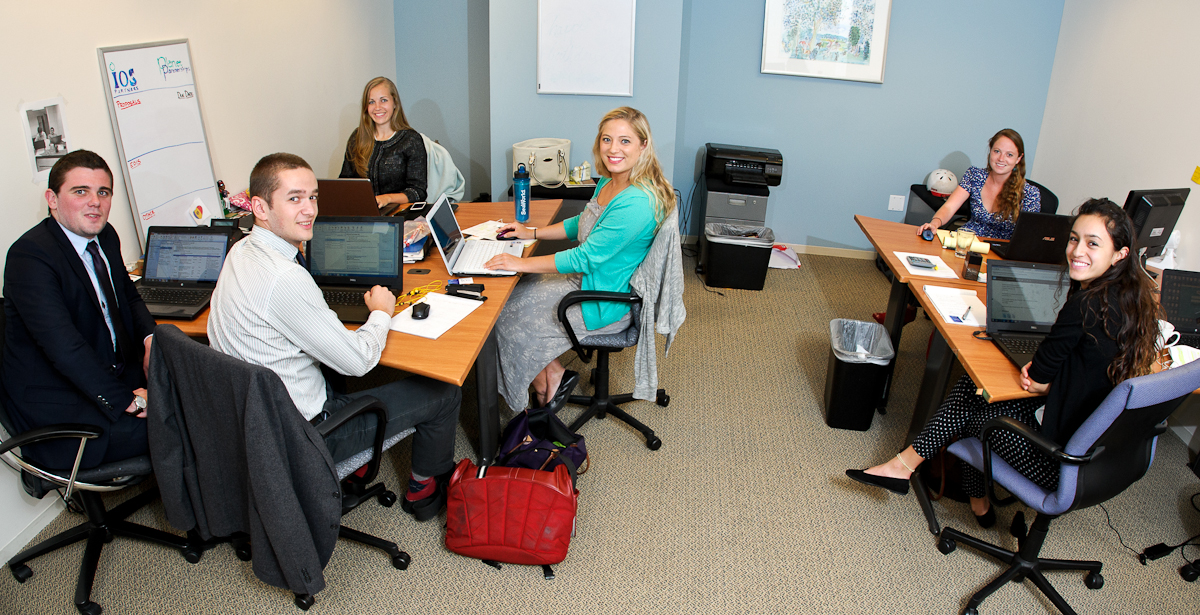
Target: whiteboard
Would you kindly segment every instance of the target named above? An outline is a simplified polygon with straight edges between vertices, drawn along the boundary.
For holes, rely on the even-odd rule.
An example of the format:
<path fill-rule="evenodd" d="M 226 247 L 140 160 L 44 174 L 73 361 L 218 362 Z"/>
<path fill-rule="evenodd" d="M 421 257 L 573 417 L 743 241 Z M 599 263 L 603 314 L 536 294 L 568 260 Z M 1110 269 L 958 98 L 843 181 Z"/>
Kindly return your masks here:
<path fill-rule="evenodd" d="M 209 217 L 222 215 L 195 83 L 188 41 L 178 40 L 98 49 L 99 61 L 107 88 L 106 96 L 127 192 L 143 251 L 149 226 L 183 226 L 206 225 Z"/>
<path fill-rule="evenodd" d="M 566 94 L 632 96 L 633 78 L 635 0 L 538 0 L 537 71 L 537 94 Z"/>

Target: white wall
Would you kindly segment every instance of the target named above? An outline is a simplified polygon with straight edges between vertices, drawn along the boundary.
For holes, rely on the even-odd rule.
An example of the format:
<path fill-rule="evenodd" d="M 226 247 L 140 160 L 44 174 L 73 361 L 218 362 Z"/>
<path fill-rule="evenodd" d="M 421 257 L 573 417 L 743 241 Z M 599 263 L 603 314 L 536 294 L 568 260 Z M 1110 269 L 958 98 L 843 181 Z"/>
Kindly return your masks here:
<path fill-rule="evenodd" d="M 1178 226 L 1183 239 L 1178 254 L 1181 269 L 1200 271 L 1200 188 L 1190 178 L 1200 160 L 1200 125 L 1195 116 L 1200 93 L 1200 37 L 1195 24 L 1200 23 L 1200 4 L 1192 0 L 1066 0 L 1040 137 L 1030 176 L 1049 187 L 1060 199 L 1060 213 L 1068 213 L 1089 197 L 1107 197 L 1122 205 L 1130 189 L 1191 187 L 1192 191 Z"/>
<path fill-rule="evenodd" d="M 110 221 L 122 237 L 125 260 L 139 259 L 138 243 L 120 172 L 96 50 L 100 47 L 188 38 L 215 173 L 232 191 L 246 188 L 251 167 L 264 154 L 285 150 L 306 158 L 320 177 L 337 176 L 348 135 L 357 123 L 362 86 L 375 75 L 395 76 L 395 24 L 391 0 L 261 0 L 251 1 L 215 0 L 191 3 L 144 0 L 105 1 L 61 0 L 50 8 L 39 2 L 6 2 L 0 22 L 0 117 L 0 208 L 0 259 L 12 242 L 46 215 L 45 181 L 34 177 L 27 159 L 20 104 L 61 96 L 72 148 L 92 149 L 105 158 L 118 176 Z M 35 503 L 18 491 L 15 472 L 0 467 L 0 561 L 4 561 L 30 538 L 25 528 L 40 529 L 38 516 L 52 500 Z"/>

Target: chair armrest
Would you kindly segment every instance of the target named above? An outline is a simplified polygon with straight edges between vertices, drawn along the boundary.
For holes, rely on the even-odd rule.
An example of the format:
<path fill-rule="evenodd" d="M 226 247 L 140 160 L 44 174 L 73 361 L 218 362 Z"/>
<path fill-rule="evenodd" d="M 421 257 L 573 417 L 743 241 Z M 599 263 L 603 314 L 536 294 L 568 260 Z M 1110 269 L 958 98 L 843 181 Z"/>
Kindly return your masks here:
<path fill-rule="evenodd" d="M 623 293 L 607 291 L 593 291 L 577 290 L 565 295 L 558 305 L 557 313 L 559 321 L 564 327 L 574 350 L 585 363 L 591 360 L 592 351 L 583 349 L 578 342 L 578 338 L 566 315 L 567 310 L 570 306 L 587 301 L 608 301 L 632 304 L 641 303 L 642 298 L 634 293 Z"/>
<path fill-rule="evenodd" d="M 94 425 L 82 424 L 57 424 L 32 430 L 10 438 L 0 443 L 0 455 L 15 448 L 44 441 L 63 438 L 77 438 L 85 440 L 98 437 L 104 433 L 103 428 Z"/>
<path fill-rule="evenodd" d="M 1016 500 L 1015 496 L 1001 500 L 996 496 L 994 488 L 991 453 L 989 441 L 992 434 L 997 430 L 1011 432 L 1026 440 L 1042 453 L 1063 463 L 1078 465 L 1087 464 L 1104 450 L 1103 446 L 1095 447 L 1084 456 L 1076 456 L 1065 453 L 1060 445 L 1032 429 L 1031 427 L 1010 417 L 1002 416 L 989 420 L 981 429 L 979 438 L 983 446 L 984 475 L 986 494 L 994 504 L 1002 506 L 1009 504 Z"/>
<path fill-rule="evenodd" d="M 350 420 L 362 414 L 371 413 L 375 415 L 377 419 L 372 457 L 367 466 L 367 472 L 361 478 L 352 474 L 345 480 L 366 484 L 374 480 L 377 475 L 385 439 L 385 427 L 387 423 L 387 414 L 383 403 L 377 398 L 373 396 L 364 396 L 354 400 L 334 413 L 327 419 L 316 426 L 318 433 L 324 438 L 342 426 Z"/>

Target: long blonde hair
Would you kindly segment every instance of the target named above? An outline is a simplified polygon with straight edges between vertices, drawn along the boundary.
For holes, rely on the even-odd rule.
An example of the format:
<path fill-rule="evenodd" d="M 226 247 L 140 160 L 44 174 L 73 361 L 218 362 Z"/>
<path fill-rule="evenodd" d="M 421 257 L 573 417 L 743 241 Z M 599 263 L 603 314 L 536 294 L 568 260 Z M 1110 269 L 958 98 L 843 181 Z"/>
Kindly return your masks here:
<path fill-rule="evenodd" d="M 997 211 L 1001 218 L 1015 221 L 1020 213 L 1026 183 L 1025 176 L 1025 153 L 1023 139 L 1014 129 L 1006 128 L 999 131 L 989 140 L 988 163 L 988 171 L 991 172 L 991 164 L 990 160 L 994 144 L 1000 137 L 1005 137 L 1011 140 L 1017 148 L 1020 159 L 1006 181 L 996 199 Z"/>
<path fill-rule="evenodd" d="M 390 122 L 390 127 L 397 132 L 411 128 L 407 121 L 395 84 L 388 78 L 380 76 L 373 79 L 366 84 L 362 94 L 360 120 L 359 125 L 355 132 L 351 149 L 351 160 L 359 176 L 367 178 L 368 163 L 375 146 L 375 124 L 368 112 L 368 103 L 370 91 L 379 85 L 386 84 L 395 106 Z"/>
<path fill-rule="evenodd" d="M 610 111 L 600 120 L 593 148 L 593 154 L 596 170 L 604 177 L 612 177 L 605 164 L 601 151 L 601 137 L 605 124 L 615 119 L 626 120 L 634 130 L 637 136 L 645 145 L 630 174 L 630 183 L 645 191 L 650 196 L 657 223 L 661 224 L 674 208 L 676 204 L 675 194 L 671 185 L 665 178 L 656 154 L 649 124 L 643 113 L 630 107 L 620 107 Z"/>

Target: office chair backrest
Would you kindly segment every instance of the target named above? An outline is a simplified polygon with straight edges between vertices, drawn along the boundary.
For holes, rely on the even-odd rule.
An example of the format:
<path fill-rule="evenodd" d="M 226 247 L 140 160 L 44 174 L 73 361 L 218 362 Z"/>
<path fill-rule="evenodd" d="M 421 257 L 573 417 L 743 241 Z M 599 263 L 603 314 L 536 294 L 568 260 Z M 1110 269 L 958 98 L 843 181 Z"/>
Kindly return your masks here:
<path fill-rule="evenodd" d="M 1059 199 L 1055 194 L 1044 186 L 1035 181 L 1027 179 L 1025 180 L 1039 190 L 1041 203 L 1040 212 L 1043 213 L 1056 214 L 1059 204 Z"/>
<path fill-rule="evenodd" d="M 1092 461 L 1082 466 L 1063 464 L 1060 474 L 1060 502 L 1071 509 L 1091 506 L 1114 497 L 1143 476 L 1152 463 L 1157 437 L 1166 430 L 1164 421 L 1181 404 L 1188 394 L 1200 387 L 1200 360 L 1155 374 L 1129 379 L 1119 384 L 1071 437 L 1064 449 L 1070 455 L 1085 455 L 1095 447 L 1105 447 Z M 1074 498 L 1067 495 L 1074 484 Z"/>

